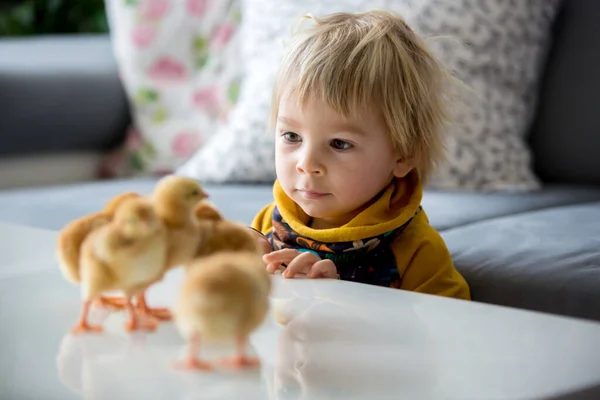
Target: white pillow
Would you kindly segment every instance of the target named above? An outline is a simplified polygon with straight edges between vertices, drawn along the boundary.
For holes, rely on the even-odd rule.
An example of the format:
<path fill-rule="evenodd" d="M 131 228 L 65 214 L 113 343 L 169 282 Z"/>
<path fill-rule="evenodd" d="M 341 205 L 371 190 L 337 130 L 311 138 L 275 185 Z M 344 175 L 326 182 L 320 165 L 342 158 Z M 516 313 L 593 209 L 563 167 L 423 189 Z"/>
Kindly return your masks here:
<path fill-rule="evenodd" d="M 302 15 L 309 13 L 318 16 L 339 12 L 356 12 L 374 9 L 387 9 L 401 14 L 415 30 L 426 37 L 449 36 L 452 40 L 442 38 L 430 41 L 432 49 L 440 58 L 474 93 L 458 114 L 448 133 L 449 162 L 440 169 L 429 184 L 430 188 L 485 190 L 532 190 L 541 186 L 530 167 L 530 154 L 524 139 L 534 112 L 539 77 L 549 43 L 550 31 L 559 0 L 546 0 L 469 2 L 452 0 L 341 0 L 335 2 L 280 0 L 245 0 L 242 9 L 243 18 L 240 30 L 242 40 L 245 75 L 238 102 L 227 125 L 223 126 L 178 172 L 204 181 L 223 182 L 272 182 L 275 178 L 274 155 L 274 134 L 266 134 L 272 89 L 279 60 L 284 50 L 283 44 Z"/>

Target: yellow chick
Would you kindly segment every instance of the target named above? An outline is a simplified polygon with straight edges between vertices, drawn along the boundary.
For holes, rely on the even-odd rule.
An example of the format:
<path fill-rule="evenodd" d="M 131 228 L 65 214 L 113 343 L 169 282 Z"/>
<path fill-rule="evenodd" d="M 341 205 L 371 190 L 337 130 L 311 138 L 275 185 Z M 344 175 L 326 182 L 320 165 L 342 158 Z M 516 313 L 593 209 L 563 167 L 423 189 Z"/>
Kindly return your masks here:
<path fill-rule="evenodd" d="M 202 239 L 196 252 L 194 258 L 206 256 L 221 251 L 238 251 L 261 252 L 263 248 L 251 229 L 243 225 L 224 218 L 213 206 L 206 202 L 202 202 L 195 208 L 195 214 L 199 222 Z"/>
<path fill-rule="evenodd" d="M 203 238 L 198 219 L 195 214 L 195 210 L 199 202 L 208 197 L 196 180 L 183 176 L 169 175 L 158 181 L 152 193 L 151 200 L 156 214 L 161 220 L 167 229 L 167 255 L 162 274 L 153 283 L 160 281 L 166 272 L 175 267 L 184 265 L 192 260 L 196 253 Z M 136 308 L 141 314 L 163 320 L 171 320 L 171 312 L 165 308 L 150 308 L 146 302 L 145 291 L 136 296 Z M 109 303 L 116 309 L 125 307 L 124 298 L 103 299 L 105 303 Z"/>
<path fill-rule="evenodd" d="M 57 244 L 57 258 L 59 263 L 59 267 L 65 278 L 70 282 L 78 285 L 80 281 L 79 272 L 79 267 L 80 251 L 81 245 L 89 233 L 98 228 L 110 222 L 115 212 L 116 208 L 126 200 L 139 197 L 139 194 L 132 192 L 128 192 L 117 196 L 108 203 L 101 212 L 95 213 L 78 219 L 68 224 L 59 232 Z"/>
<path fill-rule="evenodd" d="M 259 359 L 246 356 L 246 351 L 249 335 L 260 326 L 265 319 L 269 308 L 269 297 L 271 289 L 271 282 L 260 255 L 255 252 L 229 252 L 223 251 L 209 256 L 196 259 L 189 266 L 174 311 L 175 322 L 181 334 L 189 343 L 189 354 L 184 361 L 175 363 L 176 368 L 204 370 L 210 370 L 213 365 L 200 359 L 198 354 L 201 343 L 235 339 L 237 346 L 236 357 L 223 360 L 224 364 L 239 368 L 259 365 Z"/>
<path fill-rule="evenodd" d="M 151 202 L 143 198 L 126 200 L 118 206 L 111 222 L 89 233 L 81 245 L 80 274 L 83 302 L 80 321 L 73 329 L 73 333 L 102 330 L 102 326 L 93 326 L 88 323 L 88 314 L 92 301 L 108 291 L 120 291 L 124 293 L 130 318 L 125 327 L 129 331 L 141 328 L 150 329 L 156 328 L 156 320 L 140 321 L 130 300 L 133 296 L 142 292 L 163 273 L 168 247 L 167 232 L 162 222 L 155 213 Z"/>
<path fill-rule="evenodd" d="M 116 208 L 126 200 L 142 196 L 133 192 L 126 192 L 115 197 L 108 202 L 102 211 L 78 219 L 73 221 L 64 227 L 59 233 L 57 243 L 57 249 L 56 254 L 60 271 L 67 280 L 74 284 L 80 284 L 80 268 L 79 263 L 81 246 L 86 237 L 93 231 L 110 222 L 114 215 Z M 97 301 L 98 305 L 106 307 L 111 306 L 110 301 L 106 298 L 101 296 Z"/>
<path fill-rule="evenodd" d="M 167 231 L 167 256 L 163 271 L 157 281 L 162 280 L 164 274 L 174 267 L 181 266 L 192 260 L 202 238 L 198 221 L 194 213 L 196 207 L 200 201 L 208 197 L 199 182 L 191 178 L 174 175 L 169 175 L 159 180 L 152 194 L 152 201 L 156 213 L 166 227 Z M 171 320 L 171 314 L 169 310 L 164 308 L 149 308 L 145 299 L 145 292 L 137 297 L 137 308 L 144 314 L 152 316 L 162 320 Z"/>
<path fill-rule="evenodd" d="M 174 175 L 170 175 L 161 179 L 157 184 L 152 195 L 152 199 L 156 213 L 168 229 L 168 253 L 166 266 L 167 270 L 177 266 L 182 266 L 192 259 L 201 241 L 199 221 L 195 215 L 195 210 L 199 202 L 208 197 L 199 183 L 191 178 Z"/>

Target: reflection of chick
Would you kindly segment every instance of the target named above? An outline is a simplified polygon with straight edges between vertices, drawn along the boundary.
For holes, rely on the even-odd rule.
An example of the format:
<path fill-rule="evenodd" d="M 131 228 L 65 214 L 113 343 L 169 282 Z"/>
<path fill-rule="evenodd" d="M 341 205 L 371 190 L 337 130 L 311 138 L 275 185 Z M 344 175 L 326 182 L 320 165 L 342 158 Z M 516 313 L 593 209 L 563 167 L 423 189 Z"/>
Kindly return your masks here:
<path fill-rule="evenodd" d="M 237 356 L 223 362 L 232 366 L 241 367 L 259 365 L 259 360 L 245 355 L 249 335 L 264 321 L 268 311 L 271 286 L 270 278 L 264 267 L 260 255 L 253 252 L 220 252 L 211 256 L 199 258 L 190 264 L 175 307 L 175 317 L 178 329 L 189 342 L 190 347 L 187 359 L 176 365 L 181 368 L 192 369 L 211 369 L 211 364 L 199 360 L 198 353 L 200 341 L 216 341 L 236 339 L 237 347 Z"/>
<path fill-rule="evenodd" d="M 119 205 L 111 222 L 95 230 L 88 235 L 81 246 L 80 273 L 83 302 L 81 319 L 72 332 L 93 331 L 101 331 L 101 327 L 88 325 L 87 318 L 91 302 L 106 291 L 122 291 L 125 295 L 127 307 L 130 313 L 130 319 L 126 325 L 127 330 L 136 330 L 140 326 L 152 329 L 156 327 L 155 321 L 147 321 L 140 323 L 131 303 L 131 297 L 143 291 L 162 274 L 167 252 L 166 230 L 159 218 L 155 215 L 152 204 L 145 198 L 127 200 Z"/>
<path fill-rule="evenodd" d="M 80 218 L 70 223 L 62 229 L 59 233 L 57 245 L 57 256 L 59 263 L 59 267 L 65 278 L 72 283 L 79 284 L 80 280 L 80 274 L 79 265 L 81 245 L 89 233 L 98 228 L 110 222 L 116 210 L 116 208 L 125 200 L 141 196 L 132 192 L 128 192 L 117 196 L 110 201 L 105 207 L 103 211 Z"/>
<path fill-rule="evenodd" d="M 232 221 L 223 218 L 214 207 L 205 202 L 201 202 L 195 209 L 195 214 L 199 221 L 202 239 L 200 246 L 195 254 L 195 258 L 209 255 L 221 251 L 240 251 L 261 252 L 261 247 L 252 231 L 247 227 Z"/>

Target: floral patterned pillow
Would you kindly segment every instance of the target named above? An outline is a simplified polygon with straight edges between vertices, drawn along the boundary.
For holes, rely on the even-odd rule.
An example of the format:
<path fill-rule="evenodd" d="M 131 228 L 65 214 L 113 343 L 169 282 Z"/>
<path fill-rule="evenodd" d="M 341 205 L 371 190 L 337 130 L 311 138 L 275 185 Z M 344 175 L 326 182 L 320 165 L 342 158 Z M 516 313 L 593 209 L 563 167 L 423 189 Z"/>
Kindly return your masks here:
<path fill-rule="evenodd" d="M 242 71 L 237 60 L 240 45 L 238 29 L 241 19 L 240 0 L 106 0 L 114 52 L 119 66 L 120 75 L 130 103 L 133 121 L 124 146 L 105 160 L 102 173 L 106 176 L 171 173 L 197 151 L 225 121 L 230 110 L 236 102 Z"/>

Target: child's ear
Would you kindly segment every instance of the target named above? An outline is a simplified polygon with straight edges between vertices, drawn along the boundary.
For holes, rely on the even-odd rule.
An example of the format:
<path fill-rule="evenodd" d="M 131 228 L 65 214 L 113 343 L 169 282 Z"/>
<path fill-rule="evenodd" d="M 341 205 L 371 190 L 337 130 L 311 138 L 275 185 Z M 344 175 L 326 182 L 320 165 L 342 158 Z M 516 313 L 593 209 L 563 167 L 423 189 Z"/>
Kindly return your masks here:
<path fill-rule="evenodd" d="M 393 170 L 393 175 L 398 178 L 404 178 L 407 174 L 413 170 L 414 166 L 413 162 L 410 160 L 404 159 L 401 159 L 397 160 Z"/>

